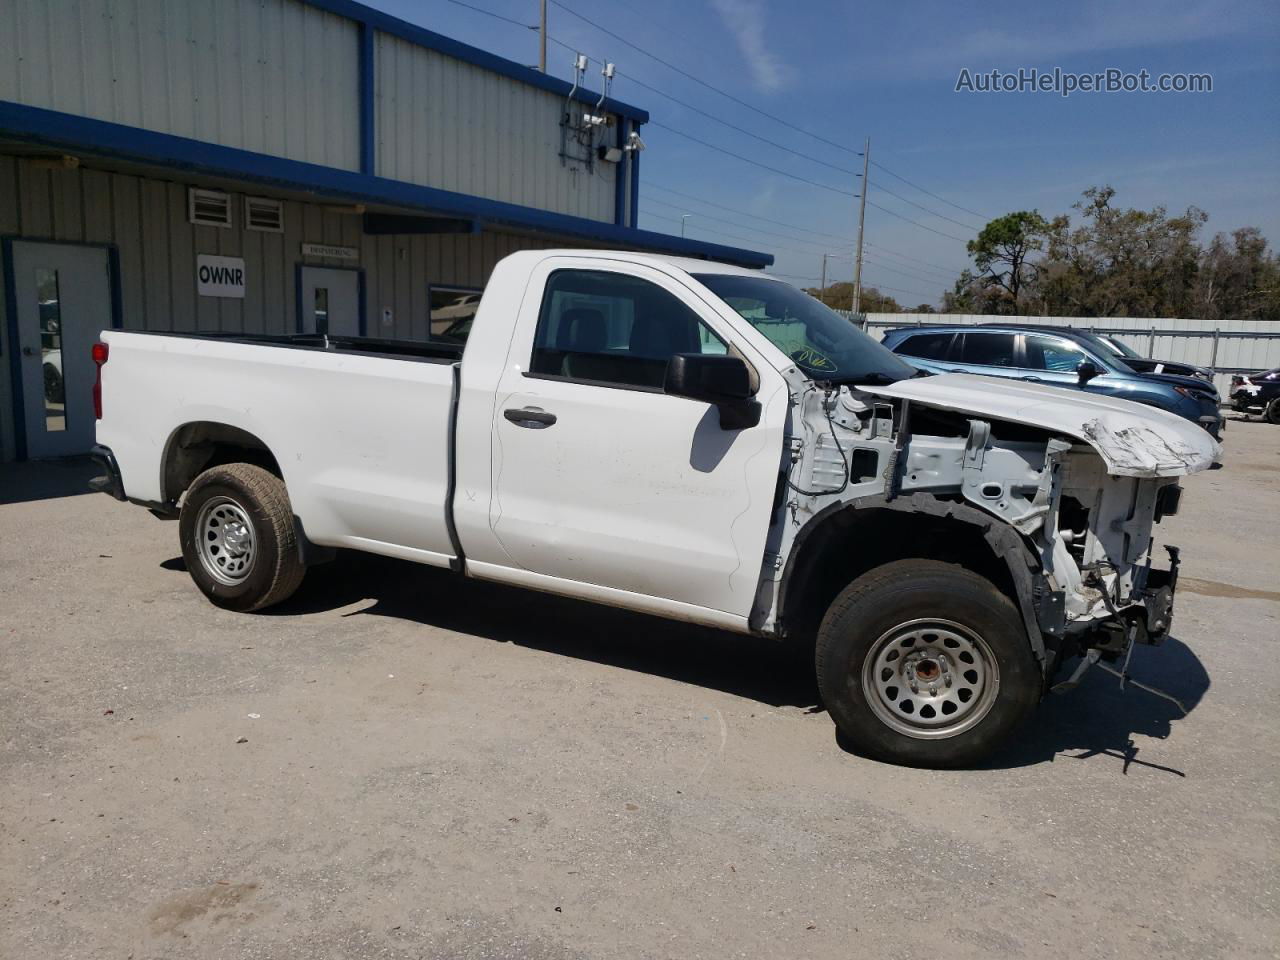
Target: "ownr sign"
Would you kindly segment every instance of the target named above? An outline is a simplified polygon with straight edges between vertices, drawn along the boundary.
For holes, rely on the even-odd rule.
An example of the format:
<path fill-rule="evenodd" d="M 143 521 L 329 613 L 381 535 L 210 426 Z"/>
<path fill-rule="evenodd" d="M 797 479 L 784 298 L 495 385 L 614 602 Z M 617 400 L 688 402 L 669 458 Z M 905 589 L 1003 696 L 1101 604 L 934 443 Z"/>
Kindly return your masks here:
<path fill-rule="evenodd" d="M 196 257 L 196 269 L 197 291 L 200 296 L 231 298 L 245 298 L 245 261 L 241 258 L 206 255 L 201 254 Z"/>

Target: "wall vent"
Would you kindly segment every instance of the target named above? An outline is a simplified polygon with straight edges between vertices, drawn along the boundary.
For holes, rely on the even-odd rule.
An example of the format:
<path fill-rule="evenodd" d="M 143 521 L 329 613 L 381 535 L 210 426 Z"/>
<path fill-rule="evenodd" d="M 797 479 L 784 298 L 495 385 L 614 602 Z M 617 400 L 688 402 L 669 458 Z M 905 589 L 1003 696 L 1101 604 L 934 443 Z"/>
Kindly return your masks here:
<path fill-rule="evenodd" d="M 230 196 L 224 192 L 194 188 L 188 190 L 188 205 L 189 221 L 194 224 L 228 228 L 232 226 Z"/>
<path fill-rule="evenodd" d="M 283 232 L 283 203 L 279 200 L 257 197 L 245 197 L 245 229 L 272 232 Z"/>

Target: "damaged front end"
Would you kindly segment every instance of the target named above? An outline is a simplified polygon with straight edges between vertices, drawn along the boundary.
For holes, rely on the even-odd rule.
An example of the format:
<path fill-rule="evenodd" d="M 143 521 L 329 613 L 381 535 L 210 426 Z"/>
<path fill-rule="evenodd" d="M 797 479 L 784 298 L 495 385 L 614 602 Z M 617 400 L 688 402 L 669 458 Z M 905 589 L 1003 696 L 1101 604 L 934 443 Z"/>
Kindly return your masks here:
<path fill-rule="evenodd" d="M 1076 654 L 1086 657 L 1081 667 L 1127 655 L 1134 643 L 1160 644 L 1170 630 L 1178 571 L 1178 549 L 1167 546 L 1157 558 L 1152 526 L 1177 512 L 1181 494 L 1178 478 L 1215 465 L 1221 448 L 1201 430 L 1173 416 L 1121 401 L 966 375 L 947 375 L 880 386 L 797 391 L 785 520 L 796 533 L 836 510 L 864 507 L 930 514 L 980 527 L 992 553 L 1008 564 L 1032 647 L 1048 681 L 1063 662 Z M 799 539 L 782 531 L 777 567 Z"/>

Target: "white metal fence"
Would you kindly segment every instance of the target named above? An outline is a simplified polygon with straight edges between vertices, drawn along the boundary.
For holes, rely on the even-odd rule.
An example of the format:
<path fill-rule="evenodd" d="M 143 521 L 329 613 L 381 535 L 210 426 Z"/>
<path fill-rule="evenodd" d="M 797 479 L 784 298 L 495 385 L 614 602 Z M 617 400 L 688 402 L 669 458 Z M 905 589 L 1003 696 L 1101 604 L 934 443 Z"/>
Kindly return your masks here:
<path fill-rule="evenodd" d="M 1217 388 L 1225 393 L 1232 374 L 1256 372 L 1280 367 L 1280 322 L 1239 320 L 1212 327 L 1195 318 L 1012 317 L 985 315 L 891 313 L 868 313 L 864 328 L 877 338 L 893 327 L 940 324 L 1020 323 L 1077 327 L 1094 332 L 1114 335 L 1143 355 L 1152 358 L 1190 363 L 1215 369 Z"/>

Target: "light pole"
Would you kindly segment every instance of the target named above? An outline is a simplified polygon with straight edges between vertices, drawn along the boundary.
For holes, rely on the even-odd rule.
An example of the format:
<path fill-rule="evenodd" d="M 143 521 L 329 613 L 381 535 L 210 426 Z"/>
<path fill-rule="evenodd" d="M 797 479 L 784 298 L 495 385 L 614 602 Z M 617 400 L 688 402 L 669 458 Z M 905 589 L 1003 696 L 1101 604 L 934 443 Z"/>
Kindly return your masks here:
<path fill-rule="evenodd" d="M 686 222 L 692 215 L 686 214 L 681 216 L 681 237 L 684 238 L 686 230 Z"/>

